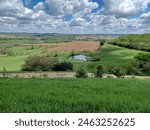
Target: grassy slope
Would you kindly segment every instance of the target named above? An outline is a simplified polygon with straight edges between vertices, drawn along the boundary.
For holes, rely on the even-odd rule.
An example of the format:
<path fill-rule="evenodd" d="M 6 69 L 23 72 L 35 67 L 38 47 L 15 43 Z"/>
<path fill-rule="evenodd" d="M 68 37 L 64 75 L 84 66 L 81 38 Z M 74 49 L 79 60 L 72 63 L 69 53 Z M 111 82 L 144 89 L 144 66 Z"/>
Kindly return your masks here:
<path fill-rule="evenodd" d="M 127 49 L 128 48 L 119 47 L 107 44 L 106 45 L 102 47 L 101 54 L 101 63 L 105 65 L 105 64 L 108 65 L 121 65 L 130 63 L 134 56 L 135 56 L 142 51 Z"/>
<path fill-rule="evenodd" d="M 26 47 L 14 46 L 9 49 L 16 53 L 16 55 L 14 56 L 0 56 L 0 70 L 1 72 L 4 67 L 9 71 L 19 71 L 20 69 L 20 67 L 24 62 L 27 56 L 32 55 L 55 55 L 55 53 L 54 53 L 43 51 L 45 49 L 43 48 L 34 47 L 33 51 L 31 48 L 32 47 Z M 120 65 L 124 65 L 130 63 L 135 55 L 142 51 L 140 51 L 128 49 L 111 45 L 107 44 L 105 44 L 102 48 L 100 53 L 101 61 L 95 62 L 95 64 L 111 65 L 113 66 Z M 63 61 L 64 60 L 70 61 L 75 65 L 75 69 L 76 67 L 81 65 L 87 67 L 90 62 L 82 62 L 73 60 L 69 60 L 68 57 L 70 53 L 68 52 L 60 52 L 62 53 L 58 53 L 58 55 L 59 59 Z"/>
<path fill-rule="evenodd" d="M 0 79 L 0 112 L 150 112 L 150 97 L 150 85 L 149 87 L 150 81 L 148 80 L 140 80 L 108 79 L 39 79 Z"/>

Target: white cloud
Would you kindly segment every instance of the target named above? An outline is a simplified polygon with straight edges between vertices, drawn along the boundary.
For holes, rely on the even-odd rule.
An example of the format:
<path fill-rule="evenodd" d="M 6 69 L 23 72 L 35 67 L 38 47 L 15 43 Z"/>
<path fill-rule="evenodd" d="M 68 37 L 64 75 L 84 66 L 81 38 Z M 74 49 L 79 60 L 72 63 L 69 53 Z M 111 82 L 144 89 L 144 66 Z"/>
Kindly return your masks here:
<path fill-rule="evenodd" d="M 38 4 L 33 7 L 33 8 L 35 11 L 39 11 L 43 9 L 44 9 L 44 3 L 43 2 L 39 2 Z"/>
<path fill-rule="evenodd" d="M 150 0 L 105 0 L 105 12 L 107 12 L 107 13 L 115 15 L 119 17 L 125 17 L 132 16 L 141 11 L 144 11 L 147 7 L 147 6 L 150 1 Z"/>
<path fill-rule="evenodd" d="M 0 0 L 0 31 L 33 32 L 45 32 L 52 33 L 50 32 L 71 33 L 141 33 L 150 31 L 150 12 L 144 13 L 138 18 L 130 19 L 126 18 L 129 16 L 135 15 L 137 12 L 145 10 L 147 7 L 148 0 L 105 0 L 105 7 L 97 12 L 93 14 L 92 10 L 98 8 L 98 4 L 89 0 L 45 0 L 45 2 L 40 2 L 36 4 L 33 8 L 33 10 L 28 8 L 24 6 L 21 0 Z M 71 20 L 66 21 L 62 19 L 66 14 L 72 16 Z M 46 3 L 49 7 L 49 10 L 45 12 L 44 8 Z"/>
<path fill-rule="evenodd" d="M 92 2 L 88 0 L 46 0 L 47 3 L 49 7 L 49 14 L 52 15 L 56 15 L 71 14 L 75 14 L 79 12 L 82 13 L 80 12 L 84 12 L 84 14 L 90 13 L 92 10 L 98 8 L 98 4 L 96 2 Z"/>

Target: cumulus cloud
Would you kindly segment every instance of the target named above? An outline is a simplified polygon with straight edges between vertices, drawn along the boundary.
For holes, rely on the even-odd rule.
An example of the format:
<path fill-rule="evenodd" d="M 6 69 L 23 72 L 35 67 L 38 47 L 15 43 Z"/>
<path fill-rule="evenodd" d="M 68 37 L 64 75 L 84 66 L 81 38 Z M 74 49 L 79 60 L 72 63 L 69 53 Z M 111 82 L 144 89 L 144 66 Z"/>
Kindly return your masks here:
<path fill-rule="evenodd" d="M 47 0 L 40 2 L 36 3 L 33 7 L 33 9 L 29 8 L 23 4 L 22 0 L 0 0 L 0 31 L 33 32 L 45 32 L 52 33 L 50 32 L 69 33 L 141 33 L 150 31 L 150 12 L 144 12 L 147 7 L 147 5 L 150 0 L 105 0 L 104 5 L 102 9 L 98 8 L 99 7 L 98 3 L 91 0 Z M 127 17 L 136 15 L 139 12 L 143 12 L 141 16 L 130 19 Z M 66 20 L 63 18 L 67 18 L 68 15 L 71 16 L 70 19 Z M 26 0 L 26 3 L 30 3 L 32 0 Z M 93 10 L 97 9 L 97 12 L 93 11 Z"/>
<path fill-rule="evenodd" d="M 141 11 L 144 11 L 147 7 L 147 6 L 150 1 L 150 0 L 105 0 L 105 6 L 104 4 L 105 12 L 109 13 L 107 14 L 111 14 L 115 15 L 119 17 L 125 17 L 132 16 Z"/>
<path fill-rule="evenodd" d="M 79 12 L 81 12 L 79 13 L 84 12 L 84 14 L 90 13 L 92 10 L 98 8 L 98 4 L 96 2 L 92 2 L 88 0 L 46 0 L 46 4 L 47 3 L 49 7 L 49 11 L 48 11 L 50 15 L 61 15 L 65 13 L 66 14 L 72 14 L 72 15 L 77 13 Z"/>

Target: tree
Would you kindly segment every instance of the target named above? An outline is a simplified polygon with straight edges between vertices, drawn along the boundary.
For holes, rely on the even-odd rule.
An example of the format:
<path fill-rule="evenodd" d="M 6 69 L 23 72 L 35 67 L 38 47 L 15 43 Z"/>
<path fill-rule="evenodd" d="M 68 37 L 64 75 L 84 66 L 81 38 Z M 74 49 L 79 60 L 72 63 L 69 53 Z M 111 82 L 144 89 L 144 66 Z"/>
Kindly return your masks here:
<path fill-rule="evenodd" d="M 58 59 L 54 57 L 39 56 L 31 56 L 27 58 L 24 65 L 22 65 L 22 70 L 25 71 L 42 71 L 40 70 L 45 71 L 51 70 L 56 66 L 54 65 L 58 64 Z"/>
<path fill-rule="evenodd" d="M 101 78 L 103 76 L 104 70 L 102 65 L 99 65 L 97 68 L 97 72 L 96 76 Z"/>

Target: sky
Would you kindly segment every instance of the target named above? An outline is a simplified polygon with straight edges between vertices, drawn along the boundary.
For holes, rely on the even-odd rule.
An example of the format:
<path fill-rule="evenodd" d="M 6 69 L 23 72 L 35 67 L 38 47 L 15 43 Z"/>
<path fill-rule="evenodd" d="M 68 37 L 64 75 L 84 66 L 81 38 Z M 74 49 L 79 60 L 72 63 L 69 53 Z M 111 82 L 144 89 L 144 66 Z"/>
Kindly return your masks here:
<path fill-rule="evenodd" d="M 57 33 L 78 34 L 118 34 L 141 33 L 150 33 L 150 0 L 0 0 L 0 32 L 15 32 L 38 33 Z"/>

